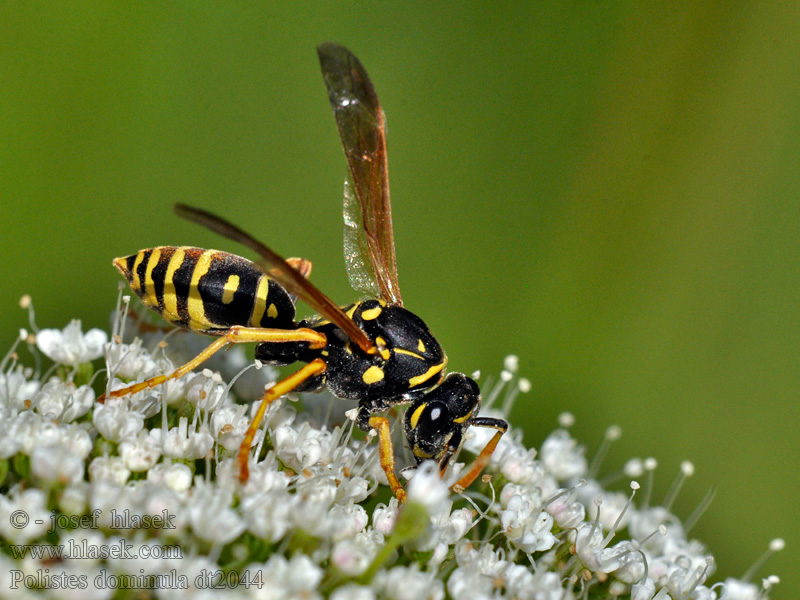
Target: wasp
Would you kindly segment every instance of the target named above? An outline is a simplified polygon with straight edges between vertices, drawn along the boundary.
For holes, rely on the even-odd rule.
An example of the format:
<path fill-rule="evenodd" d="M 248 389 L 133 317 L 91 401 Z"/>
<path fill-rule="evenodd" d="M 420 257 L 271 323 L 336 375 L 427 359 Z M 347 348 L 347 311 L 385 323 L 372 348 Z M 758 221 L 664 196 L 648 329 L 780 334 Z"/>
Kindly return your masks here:
<path fill-rule="evenodd" d="M 174 206 L 177 214 L 245 246 L 261 257 L 257 263 L 223 251 L 167 246 L 152 248 L 112 261 L 144 304 L 172 325 L 217 338 L 205 350 L 173 372 L 106 393 L 100 400 L 135 393 L 187 374 L 221 349 L 235 343 L 255 343 L 255 358 L 261 362 L 281 366 L 299 362 L 306 365 L 267 389 L 237 454 L 240 480 L 248 480 L 252 443 L 268 405 L 291 391 L 317 391 L 326 387 L 337 397 L 358 401 L 356 423 L 363 431 L 377 430 L 380 463 L 394 494 L 403 502 L 406 494 L 396 475 L 389 420 L 380 414 L 397 405 L 409 405 L 404 416 L 404 432 L 417 464 L 427 459 L 436 461 L 442 475 L 463 442 L 466 430 L 471 426 L 491 428 L 497 431 L 453 488 L 460 491 L 470 485 L 481 472 L 508 426 L 504 420 L 477 416 L 482 402 L 478 384 L 462 373 L 446 373 L 447 355 L 424 322 L 404 307 L 398 283 L 388 180 L 385 118 L 372 83 L 358 58 L 343 46 L 327 42 L 317 48 L 324 81 L 345 153 L 349 172 L 344 194 L 345 250 L 348 273 L 353 287 L 370 297 L 340 308 L 308 280 L 311 262 L 301 259 L 285 259 L 232 223 L 209 212 L 181 204 Z M 319 315 L 299 322 L 295 320 L 295 302 L 299 297 Z"/>

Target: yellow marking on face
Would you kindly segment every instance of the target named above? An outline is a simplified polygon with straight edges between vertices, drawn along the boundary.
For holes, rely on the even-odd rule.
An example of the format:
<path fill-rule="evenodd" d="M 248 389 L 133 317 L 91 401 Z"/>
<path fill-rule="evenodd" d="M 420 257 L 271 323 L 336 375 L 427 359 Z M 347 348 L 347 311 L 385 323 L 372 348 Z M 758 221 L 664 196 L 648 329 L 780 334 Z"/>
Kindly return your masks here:
<path fill-rule="evenodd" d="M 141 251 L 137 254 L 131 274 L 132 278 L 131 282 L 131 286 L 133 290 L 139 292 L 142 288 L 141 282 L 138 273 L 138 268 L 142 262 L 144 258 L 144 253 L 145 252 Z"/>
<path fill-rule="evenodd" d="M 355 310 L 358 308 L 359 304 L 357 303 L 345 312 L 346 316 L 352 320 Z"/>
<path fill-rule="evenodd" d="M 420 417 L 427 405 L 427 403 L 424 403 L 415 409 L 410 418 L 410 424 L 412 429 L 416 428 Z"/>
<path fill-rule="evenodd" d="M 262 275 L 259 279 L 257 286 L 255 301 L 250 321 L 250 325 L 254 327 L 261 327 L 261 321 L 266 310 L 266 304 L 268 293 L 269 279 L 266 275 Z"/>
<path fill-rule="evenodd" d="M 373 320 L 379 316 L 382 311 L 382 307 L 379 306 L 374 308 L 365 310 L 361 313 L 362 320 Z"/>
<path fill-rule="evenodd" d="M 185 258 L 185 251 L 183 247 L 179 247 L 175 251 L 170 259 L 165 275 L 164 286 L 164 316 L 171 321 L 178 321 L 180 318 L 178 314 L 177 297 L 174 282 L 174 275 L 183 263 Z"/>
<path fill-rule="evenodd" d="M 433 457 L 433 455 L 422 450 L 417 446 L 415 445 L 412 450 L 413 454 L 417 457 L 423 459 L 428 459 Z"/>
<path fill-rule="evenodd" d="M 275 305 L 276 304 L 270 304 L 268 309 L 267 310 L 267 315 L 269 318 L 273 318 L 277 317 L 278 313 L 278 311 Z"/>
<path fill-rule="evenodd" d="M 442 362 L 429 368 L 426 372 L 418 376 L 413 377 L 409 379 L 409 386 L 413 388 L 414 387 L 428 380 L 435 375 L 442 371 L 446 363 Z"/>
<path fill-rule="evenodd" d="M 421 338 L 418 340 L 418 344 L 417 348 L 419 352 L 424 353 L 426 352 L 426 348 Z"/>
<path fill-rule="evenodd" d="M 200 255 L 194 268 L 192 275 L 187 302 L 188 311 L 190 319 L 189 325 L 192 329 L 203 330 L 210 328 L 213 324 L 206 317 L 202 299 L 198 287 L 199 281 L 208 271 L 210 267 L 212 256 L 217 252 L 212 250 L 207 250 Z"/>
<path fill-rule="evenodd" d="M 152 274 L 160 259 L 161 255 L 161 248 L 155 248 L 151 253 L 146 267 L 145 278 L 145 286 L 144 293 L 149 305 L 155 308 L 159 307 L 155 291 L 155 283 Z"/>
<path fill-rule="evenodd" d="M 462 417 L 454 418 L 453 421 L 454 423 L 461 424 L 465 422 L 472 416 L 474 410 L 470 410 L 469 413 Z"/>
<path fill-rule="evenodd" d="M 364 372 L 362 376 L 362 380 L 369 385 L 376 383 L 384 379 L 384 374 L 383 370 L 379 367 L 373 365 Z"/>
<path fill-rule="evenodd" d="M 405 349 L 399 348 L 395 348 L 394 351 L 395 353 L 407 355 L 421 360 L 425 360 L 424 357 L 423 357 L 416 353 Z"/>
<path fill-rule="evenodd" d="M 224 286 L 222 300 L 223 304 L 228 304 L 233 301 L 234 295 L 238 288 L 240 283 L 240 279 L 238 275 L 232 274 L 228 278 Z"/>
<path fill-rule="evenodd" d="M 327 351 L 322 351 L 321 354 L 323 356 L 328 356 L 329 354 L 329 352 Z"/>

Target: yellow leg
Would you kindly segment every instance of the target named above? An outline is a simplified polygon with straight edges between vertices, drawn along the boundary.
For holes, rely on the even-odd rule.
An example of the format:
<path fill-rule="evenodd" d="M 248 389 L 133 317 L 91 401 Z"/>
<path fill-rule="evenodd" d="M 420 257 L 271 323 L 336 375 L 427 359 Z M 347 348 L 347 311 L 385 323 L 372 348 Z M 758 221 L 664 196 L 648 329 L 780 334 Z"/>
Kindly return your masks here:
<path fill-rule="evenodd" d="M 244 483 L 248 480 L 249 474 L 248 465 L 252 443 L 259 426 L 268 406 L 277 399 L 295 389 L 306 380 L 325 371 L 328 365 L 320 358 L 314 360 L 295 373 L 278 382 L 267 390 L 256 414 L 247 431 L 238 453 L 238 459 L 240 470 L 239 479 Z"/>
<path fill-rule="evenodd" d="M 380 465 L 385 473 L 392 491 L 401 503 L 406 501 L 406 494 L 395 474 L 394 469 L 394 455 L 391 438 L 389 422 L 385 417 L 374 416 L 370 418 L 368 422 L 369 426 L 378 432 Z"/>
<path fill-rule="evenodd" d="M 96 401 L 103 403 L 107 397 L 119 397 L 136 393 L 163 383 L 168 380 L 178 378 L 190 372 L 229 344 L 238 343 L 254 343 L 309 342 L 310 349 L 319 349 L 325 346 L 327 340 L 325 335 L 310 329 L 304 328 L 293 330 L 258 328 L 236 326 L 231 328 L 222 336 L 217 339 L 191 360 L 177 369 L 171 375 L 161 375 L 133 385 L 106 393 L 100 396 Z"/>
<path fill-rule="evenodd" d="M 457 493 L 461 493 L 474 482 L 474 481 L 488 464 L 493 453 L 500 439 L 506 430 L 498 430 L 490 440 L 466 472 L 450 489 Z"/>

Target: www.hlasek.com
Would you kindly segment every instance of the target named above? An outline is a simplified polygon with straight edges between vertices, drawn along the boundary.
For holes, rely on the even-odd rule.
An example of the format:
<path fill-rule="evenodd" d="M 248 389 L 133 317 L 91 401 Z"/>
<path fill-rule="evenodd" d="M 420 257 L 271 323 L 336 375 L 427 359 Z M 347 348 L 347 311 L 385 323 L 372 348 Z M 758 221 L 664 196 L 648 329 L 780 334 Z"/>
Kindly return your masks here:
<path fill-rule="evenodd" d="M 43 544 L 9 545 L 11 556 L 16 559 L 32 558 L 42 560 L 56 560 L 69 559 L 73 560 L 134 559 L 142 558 L 175 559 L 183 558 L 181 546 L 175 545 L 140 545 L 136 547 L 124 539 L 120 539 L 111 544 L 96 544 L 90 543 L 85 538 L 79 541 L 70 539 L 66 545 L 62 544 L 53 545 Z"/>

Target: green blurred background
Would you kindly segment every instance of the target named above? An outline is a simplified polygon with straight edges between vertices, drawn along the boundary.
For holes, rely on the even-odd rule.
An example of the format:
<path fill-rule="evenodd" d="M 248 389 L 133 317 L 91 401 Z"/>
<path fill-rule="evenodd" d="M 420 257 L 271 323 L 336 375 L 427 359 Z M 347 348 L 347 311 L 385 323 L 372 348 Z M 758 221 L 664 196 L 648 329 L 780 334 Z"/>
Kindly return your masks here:
<path fill-rule="evenodd" d="M 773 598 L 798 597 L 800 582 L 792 560 L 798 546 L 800 339 L 800 4 L 729 2 L 558 2 L 532 3 L 150 3 L 59 5 L 0 4 L 0 197 L 2 212 L 1 346 L 8 347 L 27 319 L 16 303 L 23 292 L 33 295 L 39 326 L 63 327 L 72 316 L 105 328 L 120 281 L 109 260 L 152 245 L 186 244 L 242 250 L 170 214 L 178 200 L 214 210 L 247 227 L 281 253 L 314 260 L 313 281 L 340 303 L 351 300 L 341 253 L 341 195 L 345 163 L 317 65 L 314 45 L 330 39 L 350 46 L 368 68 L 388 116 L 391 176 L 400 280 L 406 305 L 422 316 L 447 348 L 453 370 L 498 372 L 507 353 L 515 353 L 534 390 L 515 405 L 513 422 L 524 425 L 527 443 L 538 446 L 563 410 L 576 414 L 575 434 L 594 452 L 607 425 L 620 424 L 624 433 L 604 465 L 607 473 L 634 455 L 658 457 L 656 497 L 662 497 L 684 458 L 696 463 L 696 476 L 686 484 L 675 509 L 684 518 L 713 485 L 717 498 L 694 531 L 719 559 L 716 578 L 741 574 L 777 535 L 788 545 L 758 576 L 777 572 L 783 579 Z"/>

